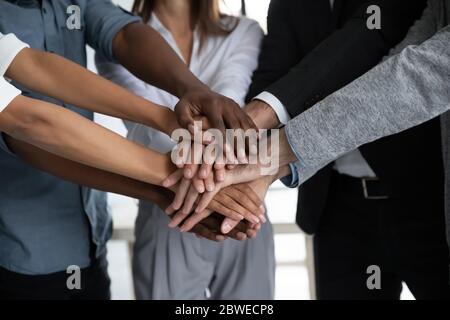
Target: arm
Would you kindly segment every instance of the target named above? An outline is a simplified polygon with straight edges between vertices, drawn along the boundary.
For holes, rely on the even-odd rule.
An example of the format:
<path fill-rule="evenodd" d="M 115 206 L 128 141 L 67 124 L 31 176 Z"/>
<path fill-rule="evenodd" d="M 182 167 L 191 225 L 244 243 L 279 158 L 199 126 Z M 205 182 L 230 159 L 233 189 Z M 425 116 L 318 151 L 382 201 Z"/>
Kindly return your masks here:
<path fill-rule="evenodd" d="M 179 126 L 173 112 L 161 106 L 152 103 L 100 77 L 70 61 L 56 55 L 29 49 L 23 49 L 16 57 L 6 72 L 6 76 L 33 90 L 91 111 L 100 113 L 145 124 L 169 135 Z"/>
<path fill-rule="evenodd" d="M 59 157 L 21 141 L 6 136 L 6 141 L 11 149 L 26 162 L 35 167 L 65 180 L 78 184 L 104 191 L 121 194 L 135 198 L 150 201 L 155 203 L 162 208 L 165 208 L 173 198 L 173 194 L 168 190 L 160 187 L 94 168 L 69 160 Z M 220 231 L 220 226 L 223 220 L 215 216 L 210 216 L 202 221 L 192 229 L 192 232 L 210 240 L 217 241 L 222 241 L 224 238 Z M 244 223 L 240 223 L 231 233 L 226 235 L 238 240 L 243 240 L 243 234 L 249 234 L 250 236 L 256 232 L 248 228 Z"/>
<path fill-rule="evenodd" d="M 344 25 L 321 43 L 280 79 L 264 89 L 277 98 L 284 109 L 288 111 L 290 117 L 294 117 L 303 112 L 330 94 L 346 85 L 372 68 L 387 54 L 390 49 L 403 39 L 413 22 L 419 18 L 426 4 L 426 0 L 415 0 L 408 3 L 408 14 L 404 14 L 404 1 L 400 0 L 365 1 Z M 368 30 L 366 23 L 369 16 L 366 12 L 369 5 L 377 5 L 381 8 L 382 20 L 382 28 L 378 30 Z M 280 122 L 274 115 L 266 112 L 256 112 L 259 108 L 267 110 L 267 105 L 260 103 L 259 107 L 253 106 L 252 111 L 255 115 L 266 118 L 256 121 L 275 128 Z"/>
<path fill-rule="evenodd" d="M 430 39 L 420 45 L 408 47 L 398 54 L 392 57 L 343 89 L 337 92 L 303 114 L 290 121 L 286 128 L 287 137 L 296 153 L 302 160 L 302 165 L 299 169 L 300 179 L 303 182 L 325 165 L 342 155 L 360 146 L 385 136 L 392 135 L 425 122 L 449 110 L 450 106 L 449 84 L 450 72 L 450 51 L 448 45 L 450 38 L 450 26 L 447 26 Z"/>
<path fill-rule="evenodd" d="M 175 169 L 169 157 L 158 153 L 139 145 L 135 144 L 112 132 L 70 111 L 45 102 L 28 98 L 18 95 L 0 114 L 0 128 L 6 133 L 20 140 L 26 141 L 45 150 L 80 163 L 158 185 Z"/>
<path fill-rule="evenodd" d="M 187 67 L 158 33 L 150 27 L 144 24 L 136 22 L 136 18 L 126 13 L 114 5 L 108 0 L 90 0 L 85 10 L 86 35 L 88 43 L 109 60 L 116 60 L 143 81 L 163 89 L 180 98 L 180 100 L 175 109 L 179 123 L 183 127 L 192 129 L 195 116 L 204 115 L 210 120 L 212 126 L 225 132 L 225 128 L 250 128 L 254 126 L 250 118 L 231 100 L 213 92 L 192 74 Z"/>

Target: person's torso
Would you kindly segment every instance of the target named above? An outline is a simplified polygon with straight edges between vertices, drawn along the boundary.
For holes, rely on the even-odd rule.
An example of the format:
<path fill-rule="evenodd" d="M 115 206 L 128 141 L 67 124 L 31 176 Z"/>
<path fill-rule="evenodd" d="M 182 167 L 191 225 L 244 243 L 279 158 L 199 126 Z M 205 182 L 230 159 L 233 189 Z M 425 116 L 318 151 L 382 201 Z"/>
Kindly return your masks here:
<path fill-rule="evenodd" d="M 442 183 L 443 177 L 443 169 L 440 145 L 439 122 L 435 120 L 396 135 L 369 144 L 360 148 L 362 155 L 378 177 L 384 183 L 391 194 L 407 198 L 414 194 L 421 194 L 423 197 L 415 197 L 419 201 L 443 201 L 443 195 Z M 328 0 L 319 0 L 314 4 L 304 1 L 291 1 L 291 12 L 303 12 L 300 18 L 293 19 L 292 24 L 296 27 L 297 42 L 301 49 L 303 56 L 309 53 L 321 42 L 344 25 L 359 6 L 368 1 L 358 0 L 336 0 L 331 14 L 325 10 L 329 4 Z M 330 182 L 332 165 L 329 165 L 304 184 L 300 189 L 297 221 L 309 232 L 314 232 L 326 202 L 328 186 Z M 313 22 L 311 17 L 320 17 Z M 408 14 L 407 10 L 401 14 Z M 309 23 L 309 29 L 305 26 Z M 380 54 L 380 60 L 384 57 Z"/>
<path fill-rule="evenodd" d="M 249 21 L 241 19 L 231 34 L 227 36 L 211 37 L 206 37 L 200 49 L 200 35 L 198 30 L 194 30 L 193 45 L 189 68 L 192 73 L 205 84 L 209 86 L 215 79 L 218 70 L 231 54 L 237 40 L 239 42 L 239 34 Z M 152 128 L 142 125 L 127 122 L 127 127 L 129 130 L 128 138 L 133 141 L 143 144 L 162 153 L 169 152 L 176 144 L 166 135 Z M 142 82 L 142 84 L 145 88 L 145 98 L 160 105 L 166 106 L 173 110 L 178 101 L 178 98 L 158 88 Z M 180 58 L 183 58 L 182 54 L 170 32 L 164 27 L 154 13 L 149 24 L 158 31 Z M 226 17 L 228 23 L 233 24 L 232 17 Z M 244 96 L 241 101 L 237 101 L 237 103 L 243 103 Z"/>
<path fill-rule="evenodd" d="M 110 219 L 107 208 L 105 193 L 84 188 L 62 180 L 33 168 L 8 152 L 0 150 L 0 225 L 0 265 L 12 271 L 27 274 L 45 274 L 65 270 L 68 266 L 74 264 L 84 268 L 90 264 L 90 253 L 91 233 L 93 242 L 99 245 L 99 251 L 110 234 Z M 81 16 L 81 30 L 68 30 L 66 24 L 68 16 L 67 9 L 70 5 L 78 5 L 83 13 L 87 0 L 67 0 L 53 1 L 18 0 L 14 1 L 0 1 L 0 33 L 12 33 L 35 49 L 56 53 L 86 67 L 86 47 L 83 16 Z M 33 92 L 15 83 L 27 96 L 61 105 L 89 119 L 93 119 L 92 112 L 85 111 Z"/>

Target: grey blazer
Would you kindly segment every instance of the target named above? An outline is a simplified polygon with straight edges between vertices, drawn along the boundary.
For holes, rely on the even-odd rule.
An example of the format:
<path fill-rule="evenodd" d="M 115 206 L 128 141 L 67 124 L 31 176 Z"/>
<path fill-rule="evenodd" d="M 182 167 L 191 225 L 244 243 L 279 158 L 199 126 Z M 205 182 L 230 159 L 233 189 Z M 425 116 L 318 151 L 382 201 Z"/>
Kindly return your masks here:
<path fill-rule="evenodd" d="M 445 113 L 450 107 L 450 0 L 429 0 L 428 5 L 421 19 L 417 21 L 403 41 L 393 50 L 389 58 L 367 73 L 341 90 L 331 95 L 307 111 L 290 121 L 286 127 L 286 133 L 294 151 L 300 157 L 299 168 L 300 183 L 304 182 L 319 170 L 342 155 L 365 144 L 386 136 L 398 133 L 441 115 L 443 151 L 446 177 L 446 202 L 447 238 L 450 244 L 450 113 Z"/>

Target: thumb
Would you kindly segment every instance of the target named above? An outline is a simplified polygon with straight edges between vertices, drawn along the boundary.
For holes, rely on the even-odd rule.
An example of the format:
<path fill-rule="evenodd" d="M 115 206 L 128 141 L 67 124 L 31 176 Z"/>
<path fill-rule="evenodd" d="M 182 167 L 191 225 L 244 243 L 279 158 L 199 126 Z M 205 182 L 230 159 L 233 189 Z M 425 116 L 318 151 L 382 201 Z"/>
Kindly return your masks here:
<path fill-rule="evenodd" d="M 194 131 L 194 118 L 191 111 L 189 104 L 181 102 L 180 102 L 176 105 L 175 110 L 175 112 L 178 122 L 182 128 L 188 129 L 193 135 Z"/>

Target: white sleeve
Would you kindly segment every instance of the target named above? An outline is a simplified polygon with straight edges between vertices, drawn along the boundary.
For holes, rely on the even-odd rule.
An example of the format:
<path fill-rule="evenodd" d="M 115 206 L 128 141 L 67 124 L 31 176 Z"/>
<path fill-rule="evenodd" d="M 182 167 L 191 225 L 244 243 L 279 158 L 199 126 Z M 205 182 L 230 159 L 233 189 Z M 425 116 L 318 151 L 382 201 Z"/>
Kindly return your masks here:
<path fill-rule="evenodd" d="M 14 98 L 21 94 L 21 91 L 16 88 L 9 83 L 2 77 L 0 77 L 0 113 L 9 105 Z"/>
<path fill-rule="evenodd" d="M 279 121 L 282 125 L 286 125 L 291 119 L 291 118 L 286 108 L 278 98 L 269 92 L 268 91 L 264 91 L 252 99 L 255 100 L 260 100 L 266 103 L 267 104 L 273 109 L 277 116 Z"/>
<path fill-rule="evenodd" d="M 23 49 L 28 47 L 28 45 L 18 39 L 14 34 L 10 34 L 4 35 L 0 33 L 0 76 L 3 76 L 14 59 L 19 52 Z"/>
<path fill-rule="evenodd" d="M 258 23 L 248 19 L 243 18 L 239 23 L 244 25 L 235 28 L 243 28 L 242 32 L 236 33 L 236 38 L 233 42 L 235 46 L 231 48 L 232 52 L 218 68 L 214 78 L 209 85 L 212 90 L 232 99 L 242 107 L 245 102 L 245 97 L 251 82 L 252 75 L 257 66 L 263 32 Z"/>

